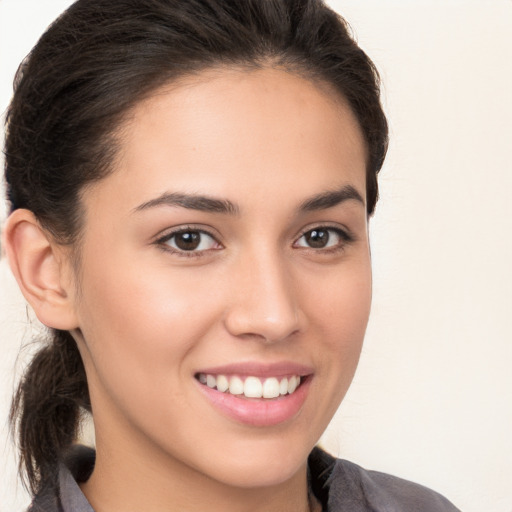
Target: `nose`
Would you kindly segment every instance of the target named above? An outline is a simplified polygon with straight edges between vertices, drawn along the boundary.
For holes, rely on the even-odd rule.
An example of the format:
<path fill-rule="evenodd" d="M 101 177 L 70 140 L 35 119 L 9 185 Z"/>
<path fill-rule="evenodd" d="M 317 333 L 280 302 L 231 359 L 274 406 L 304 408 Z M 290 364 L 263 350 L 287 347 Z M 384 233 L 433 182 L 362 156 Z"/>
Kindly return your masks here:
<path fill-rule="evenodd" d="M 286 264 L 279 255 L 265 254 L 259 254 L 254 257 L 250 257 L 238 264 L 231 277 L 231 287 L 233 291 L 229 307 L 225 315 L 225 327 L 234 336 L 246 338 L 254 338 L 269 343 L 279 342 L 287 339 L 301 330 L 304 319 L 299 307 L 299 298 L 296 292 L 296 285 Z"/>

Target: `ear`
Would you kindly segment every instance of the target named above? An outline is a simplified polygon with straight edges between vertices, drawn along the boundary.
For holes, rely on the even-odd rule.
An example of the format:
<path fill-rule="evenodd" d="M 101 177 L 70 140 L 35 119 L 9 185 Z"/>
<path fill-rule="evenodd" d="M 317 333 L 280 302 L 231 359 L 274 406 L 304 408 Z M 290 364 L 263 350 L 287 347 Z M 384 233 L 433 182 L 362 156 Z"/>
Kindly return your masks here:
<path fill-rule="evenodd" d="M 24 209 L 18 209 L 13 212 L 7 220 L 4 231 L 4 244 L 11 269 L 25 298 L 33 308 L 38 319 L 45 325 L 52 328 L 63 330 L 71 330 L 77 327 L 77 319 L 74 309 L 74 301 L 75 293 L 69 257 L 63 247 L 56 244 L 41 226 L 31 211 Z"/>

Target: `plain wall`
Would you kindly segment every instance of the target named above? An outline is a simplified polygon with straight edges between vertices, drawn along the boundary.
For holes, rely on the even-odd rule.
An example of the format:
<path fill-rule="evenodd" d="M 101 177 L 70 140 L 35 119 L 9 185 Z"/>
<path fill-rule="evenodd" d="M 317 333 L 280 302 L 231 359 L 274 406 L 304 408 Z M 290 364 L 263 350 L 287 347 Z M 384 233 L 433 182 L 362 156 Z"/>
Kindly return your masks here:
<path fill-rule="evenodd" d="M 359 368 L 352 387 L 322 442 L 332 453 L 370 468 L 399 475 L 440 491 L 466 512 L 512 512 L 512 200 L 512 4 L 511 0 L 463 1 L 333 0 L 329 3 L 350 21 L 359 42 L 377 64 L 384 82 L 384 101 L 391 128 L 391 144 L 388 158 L 380 177 L 381 198 L 371 225 L 374 289 L 373 311 Z M 13 452 L 5 426 L 15 369 L 23 368 L 23 357 L 16 359 L 22 342 L 30 341 L 29 314 L 4 261 L 0 262 L 0 512 L 21 510 L 27 499 L 16 479 Z M 4 110 L 9 100 L 14 70 L 50 21 L 71 2 L 63 0 L 0 0 L 0 111 Z"/>

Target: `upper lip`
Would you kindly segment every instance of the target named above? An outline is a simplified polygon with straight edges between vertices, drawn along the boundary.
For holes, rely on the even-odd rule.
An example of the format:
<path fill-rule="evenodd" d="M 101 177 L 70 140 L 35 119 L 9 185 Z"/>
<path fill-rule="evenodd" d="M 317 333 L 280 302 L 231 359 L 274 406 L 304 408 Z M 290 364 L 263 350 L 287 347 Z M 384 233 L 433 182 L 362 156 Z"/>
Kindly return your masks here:
<path fill-rule="evenodd" d="M 246 362 L 233 363 L 201 369 L 197 373 L 217 375 L 230 375 L 253 376 L 265 378 L 266 377 L 284 377 L 290 375 L 306 376 L 313 373 L 312 367 L 310 366 L 289 361 L 266 363 L 246 361 Z"/>

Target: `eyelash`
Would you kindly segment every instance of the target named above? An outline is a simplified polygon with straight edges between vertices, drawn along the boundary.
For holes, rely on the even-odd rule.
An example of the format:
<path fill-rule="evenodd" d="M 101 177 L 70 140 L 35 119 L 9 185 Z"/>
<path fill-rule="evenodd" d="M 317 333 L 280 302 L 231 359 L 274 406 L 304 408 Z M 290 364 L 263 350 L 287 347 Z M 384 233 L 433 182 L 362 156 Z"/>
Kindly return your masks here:
<path fill-rule="evenodd" d="M 182 250 L 170 247 L 167 243 L 178 235 L 188 233 L 196 233 L 210 237 L 218 244 L 221 245 L 218 241 L 215 235 L 205 229 L 192 226 L 185 226 L 174 230 L 155 240 L 155 244 L 159 246 L 162 250 L 181 257 L 190 258 L 195 258 L 207 256 L 212 251 L 221 249 L 223 247 L 199 250 Z M 341 241 L 332 247 L 320 248 L 298 246 L 318 254 L 331 254 L 341 252 L 345 250 L 346 246 L 354 241 L 354 237 L 346 230 L 337 227 L 326 225 L 317 225 L 319 226 L 309 227 L 303 231 L 293 244 L 294 248 L 300 239 L 306 235 L 314 231 L 325 231 L 329 233 L 335 233 Z"/>
<path fill-rule="evenodd" d="M 355 241 L 355 239 L 351 233 L 347 230 L 342 229 L 338 226 L 322 225 L 317 225 L 319 226 L 309 227 L 304 230 L 294 243 L 294 247 L 298 242 L 299 240 L 307 234 L 316 231 L 325 231 L 329 233 L 334 233 L 339 237 L 340 241 L 332 247 L 321 248 L 303 247 L 304 249 L 325 255 L 333 254 L 343 252 L 349 244 Z"/>
<path fill-rule="evenodd" d="M 215 235 L 204 229 L 193 226 L 184 226 L 169 232 L 155 241 L 155 242 L 162 250 L 180 257 L 191 258 L 203 257 L 213 250 L 220 250 L 216 248 L 214 249 L 199 250 L 201 251 L 193 250 L 187 251 L 173 248 L 168 245 L 168 242 L 178 235 L 188 233 L 198 233 L 201 235 L 206 235 L 212 238 L 216 243 L 220 245 Z"/>

